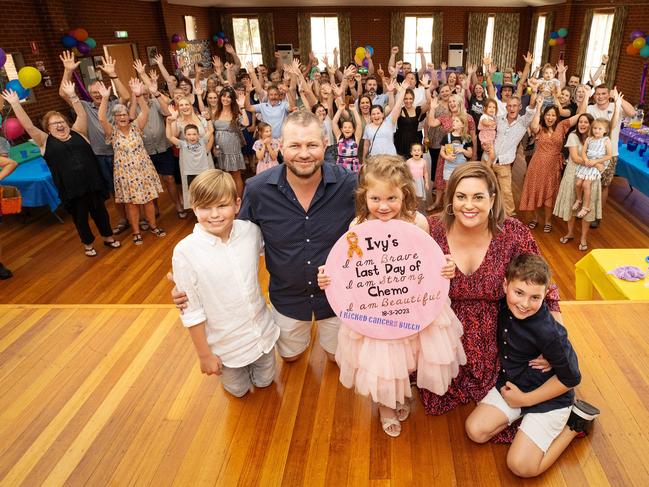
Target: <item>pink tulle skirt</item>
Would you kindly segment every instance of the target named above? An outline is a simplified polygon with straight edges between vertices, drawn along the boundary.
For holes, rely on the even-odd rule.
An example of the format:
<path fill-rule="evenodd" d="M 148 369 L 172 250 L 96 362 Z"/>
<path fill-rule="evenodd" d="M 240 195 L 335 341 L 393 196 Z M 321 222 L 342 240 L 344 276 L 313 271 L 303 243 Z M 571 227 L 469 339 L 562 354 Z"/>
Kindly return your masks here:
<path fill-rule="evenodd" d="M 441 395 L 446 392 L 453 378 L 457 376 L 460 365 L 466 364 L 466 358 L 461 342 L 463 331 L 462 325 L 448 303 L 438 317 L 422 331 L 403 339 L 393 340 L 384 340 L 367 337 L 352 330 L 344 324 L 340 326 L 336 359 L 340 369 L 340 382 L 347 388 L 355 387 L 356 392 L 362 395 L 369 395 L 375 402 L 396 409 L 396 402 L 403 403 L 406 397 L 411 397 L 410 373 L 417 370 L 417 386 Z"/>

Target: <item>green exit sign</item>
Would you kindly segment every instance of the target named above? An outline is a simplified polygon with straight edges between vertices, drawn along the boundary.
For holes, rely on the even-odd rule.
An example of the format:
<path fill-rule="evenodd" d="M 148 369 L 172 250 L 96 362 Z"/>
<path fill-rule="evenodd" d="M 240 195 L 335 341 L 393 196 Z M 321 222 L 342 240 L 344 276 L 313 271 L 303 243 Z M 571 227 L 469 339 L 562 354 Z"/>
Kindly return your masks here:
<path fill-rule="evenodd" d="M 118 38 L 128 38 L 128 32 L 126 31 L 115 31 L 115 37 Z"/>

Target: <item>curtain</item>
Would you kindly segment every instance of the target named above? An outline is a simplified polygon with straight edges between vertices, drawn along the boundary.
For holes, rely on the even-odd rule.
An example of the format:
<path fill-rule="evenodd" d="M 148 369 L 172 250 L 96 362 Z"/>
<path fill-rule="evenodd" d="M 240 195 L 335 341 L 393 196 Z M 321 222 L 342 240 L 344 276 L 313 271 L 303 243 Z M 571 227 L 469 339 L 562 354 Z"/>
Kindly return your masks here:
<path fill-rule="evenodd" d="M 467 64 L 475 64 L 478 66 L 482 66 L 482 61 L 484 53 L 484 44 L 489 13 L 481 13 L 471 12 L 469 15 L 469 21 L 467 55 Z"/>
<path fill-rule="evenodd" d="M 309 13 L 299 12 L 298 15 L 298 37 L 300 52 L 300 59 L 303 64 L 307 64 L 309 57 L 309 55 L 312 49 L 311 44 L 311 17 Z"/>
<path fill-rule="evenodd" d="M 230 41 L 235 48 L 236 49 L 233 27 L 233 14 L 221 14 L 220 19 L 221 17 L 221 31 L 225 33 L 226 36 Z"/>
<path fill-rule="evenodd" d="M 341 68 L 353 60 L 352 53 L 351 34 L 350 13 L 348 12 L 344 12 L 337 14 L 339 43 L 339 65 Z M 333 66 L 333 59 L 330 61 Z"/>
<path fill-rule="evenodd" d="M 551 33 L 554 20 L 554 12 L 544 12 L 546 13 L 534 14 L 532 21 L 529 46 L 528 47 L 528 51 L 533 54 L 534 52 L 534 46 L 537 33 L 538 23 L 539 16 L 546 16 L 544 31 L 542 40 L 543 44 L 541 58 L 535 61 L 542 67 L 547 62 L 548 58 L 549 47 L 548 42 L 550 34 Z M 532 70 L 537 66 L 532 66 Z"/>
<path fill-rule="evenodd" d="M 275 50 L 275 40 L 273 22 L 273 13 L 258 13 L 259 28 L 259 32 L 261 44 L 262 57 L 263 61 L 266 66 L 274 66 L 275 62 L 274 52 Z"/>
<path fill-rule="evenodd" d="M 532 18 L 531 26 L 530 31 L 530 37 L 528 45 L 528 52 L 534 53 L 534 47 L 538 24 L 538 20 L 541 15 L 539 14 L 534 14 Z"/>
<path fill-rule="evenodd" d="M 443 47 L 442 43 L 443 31 L 443 12 L 438 12 L 433 14 L 433 33 L 431 47 L 431 62 L 438 66 L 440 65 L 443 60 Z"/>
<path fill-rule="evenodd" d="M 579 47 L 580 45 L 577 62 L 576 71 L 581 79 L 586 58 L 586 54 L 589 37 L 593 16 L 593 9 L 587 9 L 584 18 L 584 22 L 581 34 Z"/>
<path fill-rule="evenodd" d="M 615 84 L 616 75 L 620 52 L 622 47 L 624 29 L 628 11 L 628 7 L 624 5 L 615 8 L 611 37 L 608 52 L 609 60 L 606 67 L 605 76 L 605 82 L 609 88 L 612 88 Z"/>
<path fill-rule="evenodd" d="M 390 46 L 398 46 L 402 57 L 403 55 L 404 37 L 405 17 L 403 13 L 399 11 L 392 11 L 391 14 L 390 44 Z"/>
<path fill-rule="evenodd" d="M 495 15 L 494 22 L 494 32 L 492 52 L 492 57 L 495 63 L 502 70 L 509 67 L 516 69 L 516 59 L 518 47 L 518 42 L 520 22 L 520 13 L 500 13 Z"/>

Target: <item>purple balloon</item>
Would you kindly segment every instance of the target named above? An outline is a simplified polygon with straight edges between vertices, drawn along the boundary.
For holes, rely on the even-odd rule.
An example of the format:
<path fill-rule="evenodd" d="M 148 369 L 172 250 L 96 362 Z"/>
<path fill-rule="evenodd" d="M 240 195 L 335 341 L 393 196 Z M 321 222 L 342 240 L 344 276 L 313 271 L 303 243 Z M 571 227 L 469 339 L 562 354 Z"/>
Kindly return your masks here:
<path fill-rule="evenodd" d="M 82 41 L 79 41 L 76 46 L 78 50 L 81 54 L 85 55 L 89 54 L 91 50 L 90 46 L 86 43 Z"/>
<path fill-rule="evenodd" d="M 177 34 L 173 34 L 171 39 L 173 43 L 176 43 L 180 41 L 181 39 L 179 35 Z"/>
<path fill-rule="evenodd" d="M 2 68 L 6 61 L 6 55 L 5 51 L 1 48 L 0 49 L 0 68 Z"/>
<path fill-rule="evenodd" d="M 631 34 L 630 36 L 632 43 L 636 38 L 641 37 L 645 37 L 644 33 L 642 31 L 638 30 L 634 30 Z"/>
<path fill-rule="evenodd" d="M 367 58 L 365 58 L 362 63 L 365 68 L 369 67 L 369 62 Z"/>

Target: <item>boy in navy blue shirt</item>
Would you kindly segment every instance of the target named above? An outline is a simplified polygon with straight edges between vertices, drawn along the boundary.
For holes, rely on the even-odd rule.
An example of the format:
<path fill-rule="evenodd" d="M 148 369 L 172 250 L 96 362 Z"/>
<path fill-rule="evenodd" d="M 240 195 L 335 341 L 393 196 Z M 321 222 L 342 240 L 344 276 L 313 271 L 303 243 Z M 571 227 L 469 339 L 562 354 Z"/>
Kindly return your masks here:
<path fill-rule="evenodd" d="M 513 258 L 508 267 L 504 284 L 505 297 L 500 304 L 497 336 L 501 369 L 496 384 L 466 420 L 466 433 L 475 442 L 484 443 L 522 416 L 522 422 L 507 455 L 507 465 L 514 474 L 523 477 L 534 477 L 548 469 L 576 436 L 586 433 L 600 410 L 583 401 L 574 400 L 574 388 L 581 380 L 577 357 L 568 339 L 566 329 L 553 317 L 544 301 L 551 277 L 549 267 L 541 256 L 530 254 L 522 254 Z M 529 362 L 542 354 L 551 367 L 546 371 L 530 367 Z"/>

